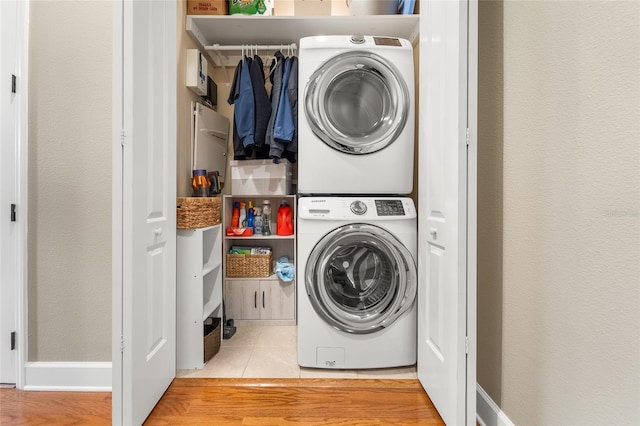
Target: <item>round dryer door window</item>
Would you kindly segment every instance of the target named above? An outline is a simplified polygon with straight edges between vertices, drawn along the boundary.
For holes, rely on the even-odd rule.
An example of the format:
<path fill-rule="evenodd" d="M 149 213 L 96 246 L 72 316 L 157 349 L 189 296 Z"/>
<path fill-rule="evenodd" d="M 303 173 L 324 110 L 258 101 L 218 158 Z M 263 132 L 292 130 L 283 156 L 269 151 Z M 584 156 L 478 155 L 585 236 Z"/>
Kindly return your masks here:
<path fill-rule="evenodd" d="M 410 103 L 407 85 L 395 66 L 376 54 L 369 52 L 354 51 L 337 55 L 323 64 L 311 77 L 305 91 L 305 104 L 307 120 L 314 134 L 329 146 L 344 153 L 357 155 L 378 152 L 393 143 L 405 127 Z"/>
<path fill-rule="evenodd" d="M 372 333 L 390 325 L 413 305 L 416 293 L 416 268 L 414 260 L 407 248 L 394 236 L 383 229 L 373 225 L 363 224 L 350 224 L 336 229 L 324 237 L 313 249 L 307 261 L 305 278 L 307 294 L 317 314 L 330 325 L 339 330 L 356 334 Z"/>

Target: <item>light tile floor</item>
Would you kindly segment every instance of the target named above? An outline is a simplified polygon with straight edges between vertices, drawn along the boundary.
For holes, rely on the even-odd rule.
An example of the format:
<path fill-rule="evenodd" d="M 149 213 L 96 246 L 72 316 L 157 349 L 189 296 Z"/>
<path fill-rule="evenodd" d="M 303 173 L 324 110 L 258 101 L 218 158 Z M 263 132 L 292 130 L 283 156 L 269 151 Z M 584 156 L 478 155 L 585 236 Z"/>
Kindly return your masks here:
<path fill-rule="evenodd" d="M 364 378 L 413 379 L 417 378 L 415 366 L 384 369 L 362 370 L 343 370 L 302 368 L 297 365 L 297 326 L 259 326 L 237 325 L 237 332 L 231 339 L 222 341 L 219 352 L 200 370 L 178 370 L 176 377 L 218 378 Z"/>

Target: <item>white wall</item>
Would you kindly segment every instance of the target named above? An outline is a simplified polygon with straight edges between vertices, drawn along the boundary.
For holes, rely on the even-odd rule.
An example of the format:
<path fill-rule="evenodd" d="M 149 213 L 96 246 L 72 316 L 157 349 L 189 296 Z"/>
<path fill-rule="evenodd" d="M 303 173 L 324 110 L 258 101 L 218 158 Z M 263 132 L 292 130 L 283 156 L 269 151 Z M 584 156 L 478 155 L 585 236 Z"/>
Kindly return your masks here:
<path fill-rule="evenodd" d="M 503 77 L 502 99 L 489 99 L 484 106 L 503 108 L 501 116 L 496 117 L 485 141 L 496 155 L 479 167 L 497 165 L 500 171 L 486 175 L 481 183 L 501 192 L 494 200 L 504 203 L 497 224 L 503 238 L 483 244 L 479 238 L 479 250 L 492 253 L 493 270 L 480 285 L 499 297 L 484 300 L 478 309 L 484 334 L 499 334 L 502 341 L 484 347 L 496 356 L 480 358 L 478 369 L 488 371 L 480 383 L 516 424 L 640 424 L 640 3 L 636 1 L 526 1 L 505 1 L 502 8 L 490 5 L 494 13 L 502 14 L 503 35 L 484 33 L 493 38 L 493 47 L 502 43 L 502 58 L 494 49 L 488 52 Z M 490 138 L 502 137 L 502 145 Z M 494 311 L 502 312 L 496 320 Z"/>
<path fill-rule="evenodd" d="M 111 361 L 111 152 L 112 4 L 108 1 L 33 1 L 31 5 L 30 29 L 29 122 L 29 220 L 28 227 L 29 361 Z"/>

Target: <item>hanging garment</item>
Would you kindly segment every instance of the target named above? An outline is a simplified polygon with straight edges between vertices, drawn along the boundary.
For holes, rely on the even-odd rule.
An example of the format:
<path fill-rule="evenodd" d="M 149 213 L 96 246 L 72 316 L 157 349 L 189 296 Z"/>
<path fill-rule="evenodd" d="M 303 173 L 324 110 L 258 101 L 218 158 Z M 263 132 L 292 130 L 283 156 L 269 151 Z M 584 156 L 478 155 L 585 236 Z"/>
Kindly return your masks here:
<path fill-rule="evenodd" d="M 229 95 L 227 101 L 231 106 L 239 98 L 240 92 L 240 77 L 242 66 L 242 60 L 240 60 L 235 70 L 233 79 Z M 233 140 L 234 160 L 242 160 L 246 158 L 246 153 L 243 146 L 242 141 L 238 134 L 237 130 L 237 126 L 235 123 L 235 114 L 234 112 L 233 129 Z"/>
<path fill-rule="evenodd" d="M 256 148 L 264 146 L 265 143 L 266 131 L 271 114 L 271 103 L 265 85 L 265 78 L 262 59 L 256 54 L 251 63 L 250 73 L 254 98 L 255 104 L 255 131 L 254 142 Z"/>
<path fill-rule="evenodd" d="M 282 157 L 287 159 L 292 163 L 296 163 L 296 154 L 298 150 L 298 58 L 294 56 L 291 59 L 291 69 L 287 87 L 287 92 L 292 111 L 294 128 L 294 134 L 290 143 L 286 145 L 285 150 Z"/>
<path fill-rule="evenodd" d="M 244 57 L 239 64 L 234 75 L 234 81 L 232 85 L 228 103 L 234 106 L 234 134 L 237 132 L 238 137 L 244 150 L 244 155 L 249 155 L 253 147 L 255 140 L 255 103 L 250 73 L 251 62 L 251 58 Z M 235 140 L 234 142 L 234 158 L 236 153 Z M 238 146 L 238 155 L 240 150 Z"/>
<path fill-rule="evenodd" d="M 271 115 L 268 124 L 266 133 L 265 144 L 270 147 L 274 143 L 273 133 L 279 100 L 281 92 L 285 56 L 279 51 L 275 53 L 275 59 L 272 61 L 270 79 L 272 84 L 271 95 L 271 108 L 272 106 Z"/>
<path fill-rule="evenodd" d="M 291 69 L 292 61 L 290 57 L 285 59 L 284 67 L 281 91 L 274 126 L 273 134 L 274 138 L 270 148 L 270 156 L 274 161 L 274 163 L 279 163 L 286 145 L 291 142 L 295 131 L 293 121 L 293 115 L 288 95 L 287 88 Z"/>

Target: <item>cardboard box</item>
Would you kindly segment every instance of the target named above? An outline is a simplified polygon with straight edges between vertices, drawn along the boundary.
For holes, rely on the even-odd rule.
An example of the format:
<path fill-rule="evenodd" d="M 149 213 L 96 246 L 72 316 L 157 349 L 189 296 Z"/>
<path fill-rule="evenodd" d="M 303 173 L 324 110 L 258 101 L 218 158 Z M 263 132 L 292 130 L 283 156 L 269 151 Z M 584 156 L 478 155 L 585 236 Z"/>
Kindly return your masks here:
<path fill-rule="evenodd" d="M 288 195 L 292 193 L 292 164 L 287 160 L 283 159 L 280 164 L 276 164 L 270 160 L 234 160 L 230 161 L 231 171 L 231 195 L 253 196 L 260 195 L 266 196 L 277 195 Z"/>
<path fill-rule="evenodd" d="M 187 15 L 228 15 L 228 8 L 229 4 L 227 0 L 187 0 Z"/>

